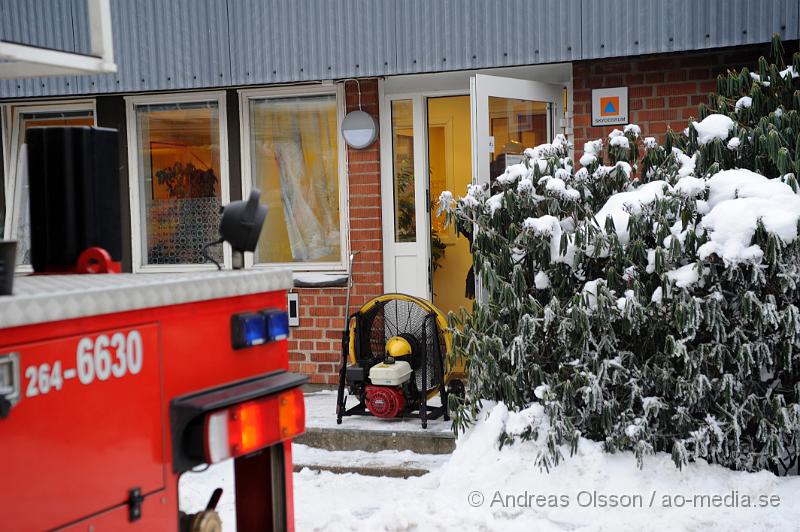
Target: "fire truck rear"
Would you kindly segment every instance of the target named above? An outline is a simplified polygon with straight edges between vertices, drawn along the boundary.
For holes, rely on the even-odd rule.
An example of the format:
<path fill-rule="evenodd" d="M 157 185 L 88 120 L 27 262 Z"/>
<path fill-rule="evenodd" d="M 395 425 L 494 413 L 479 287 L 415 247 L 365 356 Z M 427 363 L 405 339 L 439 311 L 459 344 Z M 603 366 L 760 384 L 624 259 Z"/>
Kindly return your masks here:
<path fill-rule="evenodd" d="M 293 530 L 291 438 L 304 430 L 304 405 L 300 387 L 306 378 L 288 372 L 286 290 L 292 283 L 289 271 L 217 271 L 199 274 L 107 275 L 46 275 L 17 278 L 13 296 L 0 297 L 0 448 L 3 458 L 0 506 L 4 530 L 219 530 L 219 517 L 213 509 L 193 515 L 180 515 L 178 505 L 179 476 L 206 464 L 234 459 L 237 530 Z"/>
<path fill-rule="evenodd" d="M 235 525 L 239 531 L 293 530 L 291 439 L 304 431 L 303 376 L 288 373 L 286 290 L 293 285 L 290 271 L 204 271 L 192 274 L 120 274 L 122 247 L 118 139 L 116 131 L 99 128 L 33 128 L 26 136 L 32 275 L 14 277 L 13 243 L 0 241 L 0 525 L 2 531 L 72 530 L 219 531 L 223 525 L 215 509 L 224 486 L 213 486 L 204 510 L 189 514 L 179 511 L 179 485 L 190 485 L 207 465 L 233 460 L 235 512 Z M 109 0 L 86 0 L 92 51 L 87 55 L 0 41 L 0 78 L 115 72 Z M 239 266 L 256 247 L 266 213 L 255 190 L 249 199 L 224 206 L 218 242 Z"/>

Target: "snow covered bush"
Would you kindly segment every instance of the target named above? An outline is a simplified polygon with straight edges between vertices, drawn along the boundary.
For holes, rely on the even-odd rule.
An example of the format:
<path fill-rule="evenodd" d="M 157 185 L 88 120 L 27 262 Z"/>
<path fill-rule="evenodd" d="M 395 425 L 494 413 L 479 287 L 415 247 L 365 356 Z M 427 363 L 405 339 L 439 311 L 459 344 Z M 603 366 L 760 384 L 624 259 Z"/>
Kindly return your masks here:
<path fill-rule="evenodd" d="M 474 421 L 483 400 L 501 401 L 517 411 L 539 401 L 551 423 L 543 428 L 548 444 L 536 461 L 547 469 L 561 461 L 564 442 L 575 447 L 582 436 L 602 442 L 607 451 L 632 450 L 639 461 L 654 451 L 670 451 L 677 467 L 699 458 L 740 470 L 784 470 L 793 465 L 800 446 L 800 202 L 795 175 L 800 169 L 800 54 L 788 68 L 783 64 L 781 44 L 773 43 L 775 65 L 761 59 L 757 73 L 732 72 L 718 80 L 718 90 L 683 134 L 669 133 L 663 147 L 633 124 L 612 132 L 607 140 L 588 142 L 578 165 L 573 165 L 565 137 L 526 151 L 526 163 L 510 167 L 488 187 L 472 186 L 462 199 L 444 193 L 440 208 L 462 231 L 472 233 L 474 269 L 483 291 L 472 312 L 453 314 L 454 356 L 465 358 L 469 378 L 466 399 L 453 398 L 455 428 L 462 429 Z M 503 436 L 500 443 L 543 437 L 535 421 Z"/>

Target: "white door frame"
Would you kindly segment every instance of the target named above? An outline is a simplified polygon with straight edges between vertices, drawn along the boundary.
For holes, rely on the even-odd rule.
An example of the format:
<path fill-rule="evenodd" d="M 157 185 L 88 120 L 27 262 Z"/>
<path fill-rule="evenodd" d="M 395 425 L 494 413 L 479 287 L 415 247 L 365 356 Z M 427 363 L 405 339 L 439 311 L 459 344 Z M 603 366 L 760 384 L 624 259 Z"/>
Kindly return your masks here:
<path fill-rule="evenodd" d="M 547 117 L 547 134 L 550 141 L 555 134 L 557 122 L 553 118 L 564 116 L 563 99 L 563 88 L 557 85 L 528 80 L 480 74 L 476 74 L 470 77 L 470 88 L 472 116 L 471 126 L 472 136 L 473 184 L 489 184 L 491 179 L 490 172 L 490 155 L 489 140 L 490 134 L 489 97 L 496 97 L 544 102 L 549 103 Z M 475 293 L 477 301 L 485 300 L 485 293 L 480 280 L 476 275 Z"/>
<path fill-rule="evenodd" d="M 474 183 L 489 183 L 489 151 L 478 153 L 478 127 L 488 135 L 488 96 L 492 96 L 553 102 L 552 112 L 548 113 L 548 134 L 555 134 L 559 128 L 559 121 L 552 118 L 564 116 L 563 88 L 568 82 L 546 83 L 511 77 L 501 77 L 473 72 L 431 74 L 390 80 L 396 90 L 387 90 L 391 82 L 382 80 L 379 84 L 379 104 L 381 151 L 381 188 L 384 284 L 384 292 L 398 292 L 396 257 L 417 257 L 414 274 L 422 280 L 414 284 L 417 296 L 431 299 L 430 239 L 423 237 L 430 233 L 431 215 L 426 204 L 430 188 L 428 170 L 427 99 L 442 96 L 470 95 L 471 99 L 472 169 Z M 395 100 L 411 100 L 413 108 L 416 242 L 412 243 L 395 243 L 395 218 L 391 102 Z M 530 75 L 535 71 L 527 67 L 511 69 L 496 69 L 492 74 Z M 429 90 L 436 84 L 457 87 L 443 90 Z M 418 83 L 435 77 L 440 83 Z M 423 86 L 422 90 L 407 90 L 415 86 Z"/>
<path fill-rule="evenodd" d="M 430 294 L 429 283 L 426 278 L 428 267 L 426 260 L 429 255 L 430 242 L 423 238 L 427 214 L 424 203 L 428 192 L 423 179 L 418 178 L 425 175 L 427 164 L 426 158 L 420 156 L 424 151 L 427 142 L 424 126 L 424 111 L 422 107 L 423 98 L 421 94 L 402 94 L 383 95 L 380 104 L 380 116 L 386 118 L 381 121 L 381 191 L 384 261 L 384 292 L 402 292 L 419 297 L 428 298 Z M 396 242 L 395 237 L 394 172 L 394 163 L 391 103 L 396 100 L 410 100 L 412 104 L 412 125 L 414 164 L 415 230 L 415 242 Z M 415 269 L 411 277 L 415 280 L 414 285 L 404 286 L 397 286 L 397 257 L 402 257 L 409 267 Z"/>
<path fill-rule="evenodd" d="M 427 126 L 427 98 L 450 96 L 464 96 L 470 93 L 466 90 L 442 90 L 380 94 L 381 137 L 381 187 L 384 281 L 384 292 L 404 291 L 416 296 L 431 300 L 430 228 L 431 224 L 430 197 Z M 392 120 L 391 119 L 391 103 L 396 100 L 410 100 L 412 105 L 415 193 L 415 220 L 416 242 L 395 242 L 395 224 Z M 396 257 L 406 257 L 410 261 L 417 257 L 414 263 L 415 277 L 420 280 L 411 287 L 397 286 Z"/>
<path fill-rule="evenodd" d="M 563 87 L 557 85 L 527 80 L 481 74 L 476 74 L 470 78 L 470 89 L 472 108 L 472 128 L 473 184 L 484 184 L 490 182 L 489 167 L 490 154 L 489 145 L 489 132 L 490 126 L 488 97 L 496 97 L 545 102 L 550 103 L 547 116 L 549 141 L 555 133 L 556 125 L 554 117 L 564 117 L 563 100 Z"/>

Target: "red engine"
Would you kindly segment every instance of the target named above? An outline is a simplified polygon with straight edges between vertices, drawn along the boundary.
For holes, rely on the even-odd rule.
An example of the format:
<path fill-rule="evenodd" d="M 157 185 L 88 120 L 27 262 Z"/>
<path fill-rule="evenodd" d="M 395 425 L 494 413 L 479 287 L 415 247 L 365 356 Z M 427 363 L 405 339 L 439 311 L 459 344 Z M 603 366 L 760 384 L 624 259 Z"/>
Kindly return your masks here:
<path fill-rule="evenodd" d="M 396 417 L 402 412 L 405 407 L 405 398 L 400 387 L 382 386 L 368 385 L 365 387 L 366 405 L 370 412 L 374 415 L 381 418 L 392 418 Z"/>

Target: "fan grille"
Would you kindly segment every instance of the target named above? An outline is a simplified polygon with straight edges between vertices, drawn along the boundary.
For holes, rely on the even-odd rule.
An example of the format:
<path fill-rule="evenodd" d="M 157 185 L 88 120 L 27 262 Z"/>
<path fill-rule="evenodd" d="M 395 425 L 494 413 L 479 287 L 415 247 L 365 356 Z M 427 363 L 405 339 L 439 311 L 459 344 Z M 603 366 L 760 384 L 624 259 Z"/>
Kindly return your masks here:
<path fill-rule="evenodd" d="M 442 347 L 444 343 L 443 335 L 436 322 L 435 315 L 414 301 L 402 299 L 390 299 L 379 302 L 358 316 L 358 347 L 356 356 L 359 361 L 368 362 L 376 362 L 384 359 L 387 339 L 396 336 L 412 336 L 420 346 L 424 348 L 425 353 L 413 352 L 409 362 L 414 372 L 417 389 L 429 391 L 436 387 L 437 377 L 442 364 Z M 424 362 L 427 368 L 425 380 L 423 383 L 422 366 Z"/>

